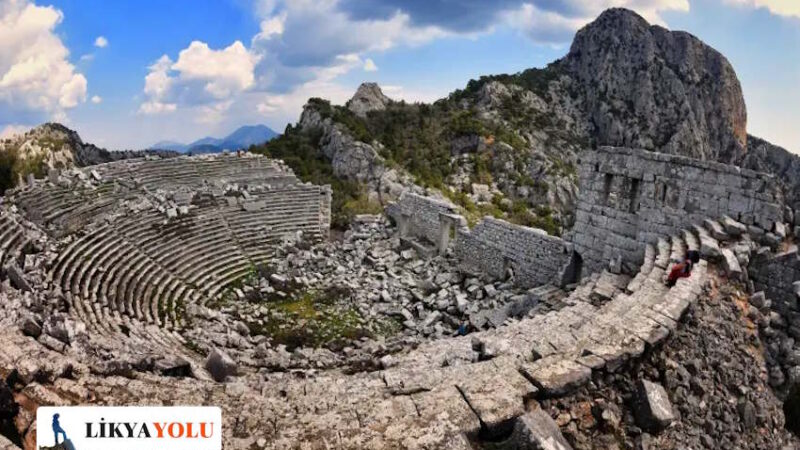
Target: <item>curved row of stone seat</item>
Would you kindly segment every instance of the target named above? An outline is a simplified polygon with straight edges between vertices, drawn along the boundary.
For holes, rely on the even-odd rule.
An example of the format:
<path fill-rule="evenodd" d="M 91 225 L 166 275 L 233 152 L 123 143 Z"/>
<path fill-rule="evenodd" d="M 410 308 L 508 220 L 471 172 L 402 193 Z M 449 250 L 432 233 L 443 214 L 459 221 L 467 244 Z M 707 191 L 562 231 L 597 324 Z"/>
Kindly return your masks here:
<path fill-rule="evenodd" d="M 113 209 L 117 202 L 131 195 L 128 190 L 112 182 L 105 182 L 94 188 L 78 187 L 69 188 L 60 186 L 46 185 L 18 193 L 15 197 L 15 201 L 25 212 L 28 217 L 35 222 L 50 229 L 57 236 L 62 236 L 79 230 L 97 216 Z"/>
<path fill-rule="evenodd" d="M 641 304 L 647 304 L 661 311 L 670 313 L 661 315 L 646 313 L 647 317 L 662 325 L 674 326 L 675 315 L 669 308 L 676 305 L 666 304 L 658 306 L 657 301 L 667 302 L 666 293 L 671 291 L 662 282 L 671 262 L 683 259 L 687 248 L 682 238 L 673 235 L 668 243 L 665 239 L 660 239 L 655 246 L 646 246 L 644 253 L 645 257 L 639 271 L 628 284 L 624 292 L 618 292 L 610 302 L 595 306 L 585 301 L 585 297 L 578 289 L 565 300 L 570 306 L 543 316 L 538 316 L 510 326 L 486 332 L 488 337 L 495 333 L 501 334 L 510 333 L 516 343 L 523 337 L 514 329 L 521 326 L 523 333 L 550 335 L 545 342 L 537 338 L 527 338 L 525 342 L 534 343 L 533 347 L 521 351 L 517 356 L 523 356 L 532 353 L 541 356 L 549 356 L 553 350 L 565 351 L 564 341 L 572 343 L 569 335 L 576 336 L 575 330 L 562 326 L 569 321 L 566 317 L 580 317 L 593 318 L 592 324 L 599 320 L 618 321 L 622 317 L 627 317 L 627 321 L 620 321 L 619 326 L 622 330 L 627 326 L 638 326 L 635 319 L 615 311 L 604 318 L 603 311 L 616 302 L 630 303 L 630 298 L 639 299 Z M 428 343 L 411 353 L 413 359 L 408 365 L 418 366 L 425 365 L 419 358 L 424 355 L 423 359 L 429 358 L 428 366 L 432 367 L 441 366 L 443 355 L 452 354 L 471 354 L 471 347 L 466 340 L 460 343 L 459 351 L 455 351 L 451 344 L 459 340 L 455 340 Z M 704 278 L 704 262 L 697 267 L 690 280 L 694 283 Z M 644 341 L 650 330 L 638 329 L 640 340 Z M 558 324 L 550 329 L 545 325 L 552 322 Z M 637 309 L 631 309 L 629 313 L 645 313 Z M 649 320 L 641 319 L 651 325 L 656 325 Z M 686 285 L 686 281 L 680 281 L 680 286 Z M 588 324 L 580 322 L 581 327 Z M 397 361 L 402 364 L 403 358 Z"/>
<path fill-rule="evenodd" d="M 252 267 L 252 263 L 239 248 L 234 237 L 224 222 L 213 208 L 208 208 L 190 216 L 157 228 L 145 229 L 143 233 L 128 235 L 128 241 L 139 243 L 140 249 L 161 266 L 190 286 L 195 286 L 197 290 L 210 297 L 216 294 L 216 283 L 232 270 L 245 272 Z M 163 294 L 178 304 L 186 301 L 185 296 L 192 293 L 184 290 L 180 297 L 174 297 L 176 291 L 168 291 Z"/>
<path fill-rule="evenodd" d="M 185 185 L 202 185 L 211 180 L 216 180 L 232 183 L 247 184 L 256 180 L 262 183 L 269 182 L 274 179 L 285 183 L 294 184 L 297 180 L 292 173 L 276 162 L 263 157 L 227 155 L 216 155 L 212 157 L 181 157 L 158 160 L 147 160 L 125 161 L 110 163 L 118 167 L 104 167 L 100 169 L 101 173 L 108 173 L 121 178 L 131 178 L 143 185 L 155 188 L 164 188 Z M 120 166 L 126 170 L 119 170 Z"/>
<path fill-rule="evenodd" d="M 618 290 L 610 301 L 594 306 L 591 301 L 603 278 L 614 279 L 614 274 L 595 275 L 578 287 L 567 299 L 568 306 L 542 316 L 527 318 L 503 327 L 463 337 L 428 343 L 395 358 L 391 367 L 379 373 L 387 387 L 381 388 L 371 373 L 345 378 L 333 375 L 310 380 L 270 379 L 261 386 L 262 394 L 269 399 L 278 398 L 290 404 L 292 410 L 270 401 L 268 414 L 276 418 L 274 435 L 270 436 L 266 448 L 280 448 L 288 443 L 310 438 L 336 443 L 343 448 L 363 448 L 382 445 L 403 447 L 443 445 L 447 448 L 470 448 L 466 436 L 497 429 L 525 412 L 525 399 L 565 394 L 591 379 L 592 370 L 616 370 L 627 360 L 638 356 L 664 338 L 675 328 L 682 313 L 697 298 L 706 278 L 706 261 L 699 263 L 690 278 L 682 279 L 671 289 L 664 285 L 663 278 L 666 268 L 658 265 L 668 261 L 672 248 L 680 249 L 683 242 L 676 237 L 645 250 L 645 260 L 640 269 L 640 286 L 634 292 Z M 473 362 L 477 352 L 492 359 Z"/>
<path fill-rule="evenodd" d="M 2 267 L 19 257 L 28 241 L 24 228 L 9 214 L 5 210 L 0 210 L 0 267 Z"/>
<path fill-rule="evenodd" d="M 112 225 L 105 225 L 77 239 L 64 249 L 53 268 L 54 282 L 79 300 L 147 322 L 172 328 L 181 326 L 181 310 L 191 303 L 203 302 L 218 295 L 226 285 L 252 271 L 255 262 L 262 262 L 272 255 L 273 246 L 282 235 L 299 230 L 319 234 L 319 190 L 299 187 L 265 197 L 263 210 L 250 211 L 235 207 L 208 207 L 195 209 L 192 214 L 164 223 L 163 215 L 153 211 L 121 218 Z M 269 227 L 267 232 L 257 232 L 257 225 Z M 244 252 L 238 240 L 245 240 L 248 250 Z M 256 258 L 250 258 L 250 251 Z"/>
<path fill-rule="evenodd" d="M 467 336 L 431 342 L 386 360 L 390 367 L 380 372 L 386 387 L 378 385 L 372 373 L 347 378 L 334 375 L 308 380 L 270 379 L 259 387 L 267 399 L 279 398 L 292 405 L 290 411 L 271 401 L 269 413 L 276 417 L 275 432 L 268 441 L 267 448 L 279 448 L 287 443 L 312 437 L 337 443 L 344 448 L 368 447 L 372 444 L 410 446 L 422 439 L 431 446 L 447 444 L 448 448 L 470 448 L 464 435 L 475 435 L 481 430 L 493 430 L 525 412 L 525 399 L 567 394 L 590 380 L 594 370 L 616 371 L 626 362 L 661 342 L 676 328 L 683 313 L 698 297 L 707 279 L 707 261 L 700 261 L 689 278 L 680 279 L 671 289 L 663 281 L 670 263 L 683 258 L 689 246 L 682 237 L 673 236 L 646 248 L 640 270 L 626 287 L 622 282 L 627 278 L 606 272 L 594 275 L 584 282 L 565 300 L 568 305 L 559 310 Z M 612 299 L 597 304 L 591 300 L 607 295 L 603 286 L 609 282 L 626 288 L 613 291 Z M 476 355 L 489 359 L 475 362 Z"/>
<path fill-rule="evenodd" d="M 61 253 L 53 271 L 53 282 L 78 301 L 87 302 L 97 308 L 106 308 L 149 322 L 161 324 L 165 317 L 160 311 L 164 309 L 154 296 L 141 296 L 142 290 L 149 286 L 144 283 L 138 283 L 145 272 L 136 272 L 136 269 L 153 264 L 141 264 L 147 258 L 137 247 L 128 243 L 118 231 L 110 226 L 105 226 L 76 240 Z M 165 276 L 169 276 L 168 272 L 162 271 Z"/>
<path fill-rule="evenodd" d="M 593 370 L 616 371 L 627 358 L 634 358 L 667 335 L 690 303 L 695 300 L 706 279 L 707 263 L 702 261 L 689 278 L 681 279 L 670 289 L 662 281 L 671 260 L 685 256 L 672 249 L 692 248 L 685 236 L 673 236 L 644 250 L 644 261 L 631 283 L 639 277 L 639 288 L 623 285 L 625 277 L 604 272 L 592 276 L 571 293 L 564 308 L 541 316 L 526 318 L 503 327 L 463 337 L 425 344 L 395 358 L 389 369 L 346 376 L 338 371 L 322 372 L 307 378 L 288 373 L 273 373 L 265 380 L 247 379 L 257 392 L 239 384 L 224 387 L 195 380 L 174 380 L 161 384 L 157 378 L 144 375 L 135 380 L 119 380 L 126 389 L 110 389 L 108 404 L 138 404 L 141 391 L 152 396 L 150 402 L 222 405 L 225 431 L 246 424 L 250 431 L 245 438 L 226 431 L 224 443 L 232 448 L 249 448 L 257 443 L 258 448 L 293 448 L 297 443 L 312 442 L 321 448 L 430 448 L 471 449 L 467 436 L 499 429 L 526 411 L 524 399 L 566 394 L 590 379 Z M 609 295 L 603 286 L 609 283 L 623 287 L 613 291 L 611 299 L 599 302 L 593 300 Z M 5 366 L 13 367 L 12 359 L 4 356 Z M 477 353 L 486 360 L 473 362 Z M 97 380 L 98 388 L 109 380 Z"/>
<path fill-rule="evenodd" d="M 267 262 L 273 255 L 275 245 L 286 233 L 301 231 L 307 239 L 316 240 L 322 237 L 319 222 L 320 212 L 319 191 L 315 189 L 299 189 L 295 188 L 264 193 L 259 196 L 260 201 L 266 206 L 262 209 L 250 210 L 234 207 L 222 208 L 220 212 L 241 248 L 255 264 Z"/>

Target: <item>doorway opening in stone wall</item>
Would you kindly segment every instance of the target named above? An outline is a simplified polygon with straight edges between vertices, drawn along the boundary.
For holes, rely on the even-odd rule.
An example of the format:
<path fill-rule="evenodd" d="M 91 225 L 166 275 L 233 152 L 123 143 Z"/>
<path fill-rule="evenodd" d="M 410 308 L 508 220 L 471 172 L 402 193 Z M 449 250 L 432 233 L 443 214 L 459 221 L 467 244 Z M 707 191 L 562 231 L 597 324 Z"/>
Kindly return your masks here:
<path fill-rule="evenodd" d="M 785 425 L 787 429 L 796 435 L 800 437 L 800 383 L 796 383 L 789 391 L 788 395 L 785 400 L 783 406 L 785 418 Z"/>

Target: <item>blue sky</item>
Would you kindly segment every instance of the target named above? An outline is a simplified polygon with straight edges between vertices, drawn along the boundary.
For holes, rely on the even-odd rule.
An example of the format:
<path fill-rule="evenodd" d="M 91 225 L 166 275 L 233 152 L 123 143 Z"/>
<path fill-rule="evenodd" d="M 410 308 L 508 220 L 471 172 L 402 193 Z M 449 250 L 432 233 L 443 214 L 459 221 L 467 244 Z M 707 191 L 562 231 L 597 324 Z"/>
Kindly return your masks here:
<path fill-rule="evenodd" d="M 7 134 L 49 120 L 58 120 L 77 130 L 85 140 L 114 149 L 141 148 L 161 140 L 189 141 L 208 135 L 223 135 L 243 124 L 264 123 L 281 132 L 288 122 L 295 122 L 307 97 L 318 96 L 344 103 L 361 81 L 378 81 L 390 97 L 431 102 L 483 74 L 506 73 L 544 65 L 564 55 L 575 32 L 609 5 L 624 5 L 639 12 L 652 23 L 691 32 L 729 57 L 741 81 L 748 109 L 748 132 L 800 153 L 800 5 L 798 0 L 498 0 L 239 0 L 201 1 L 0 0 L 0 88 L 0 130 Z"/>

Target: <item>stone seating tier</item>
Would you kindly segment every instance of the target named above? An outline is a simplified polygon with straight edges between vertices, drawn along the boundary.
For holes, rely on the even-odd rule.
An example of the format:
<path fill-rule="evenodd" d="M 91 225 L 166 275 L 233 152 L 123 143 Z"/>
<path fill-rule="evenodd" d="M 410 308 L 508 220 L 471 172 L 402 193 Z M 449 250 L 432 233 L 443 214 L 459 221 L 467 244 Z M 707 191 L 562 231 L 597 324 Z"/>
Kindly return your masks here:
<path fill-rule="evenodd" d="M 190 215 L 167 221 L 160 213 L 153 211 L 121 218 L 112 224 L 102 226 L 79 237 L 65 247 L 54 265 L 54 282 L 76 299 L 97 306 L 82 309 L 101 311 L 106 308 L 142 322 L 173 328 L 179 328 L 181 314 L 176 314 L 176 308 L 183 307 L 199 299 L 203 303 L 219 295 L 227 285 L 251 271 L 255 264 L 267 261 L 273 254 L 273 247 L 284 235 L 302 231 L 314 240 L 320 237 L 320 221 L 319 188 L 302 185 L 267 193 L 259 199 L 262 209 L 248 210 L 238 205 L 218 207 L 213 205 L 194 209 Z"/>

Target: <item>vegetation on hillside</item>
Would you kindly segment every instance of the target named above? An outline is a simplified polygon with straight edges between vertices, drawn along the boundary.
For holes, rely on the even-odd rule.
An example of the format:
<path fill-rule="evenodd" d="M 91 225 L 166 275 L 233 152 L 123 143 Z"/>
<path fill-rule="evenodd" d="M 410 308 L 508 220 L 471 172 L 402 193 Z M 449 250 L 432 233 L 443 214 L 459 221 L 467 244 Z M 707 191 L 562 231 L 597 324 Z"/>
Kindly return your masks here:
<path fill-rule="evenodd" d="M 368 213 L 375 214 L 381 211 L 380 205 L 368 199 L 363 187 L 356 182 L 341 179 L 335 176 L 330 163 L 319 150 L 319 141 L 321 137 L 321 130 L 310 134 L 288 124 L 283 134 L 261 145 L 250 147 L 249 151 L 282 160 L 287 164 L 302 181 L 322 185 L 326 184 L 331 185 L 333 191 L 332 200 L 332 226 L 339 229 L 346 228 L 351 221 L 354 215 Z"/>
<path fill-rule="evenodd" d="M 24 179 L 28 174 L 32 174 L 39 179 L 45 175 L 44 153 L 35 157 L 24 159 L 19 156 L 18 148 L 10 145 L 0 151 L 0 190 L 3 192 L 14 187 L 19 179 Z"/>
<path fill-rule="evenodd" d="M 538 95 L 542 96 L 547 92 L 550 82 L 556 80 L 562 75 L 562 71 L 557 61 L 543 68 L 531 68 L 515 74 L 504 74 L 488 75 L 482 76 L 476 80 L 471 78 L 464 90 L 457 90 L 452 93 L 450 98 L 456 100 L 472 97 L 479 92 L 482 87 L 487 83 L 494 81 L 500 82 L 504 84 L 510 84 L 517 85 Z"/>
<path fill-rule="evenodd" d="M 391 102 L 382 110 L 370 111 L 365 118 L 357 115 L 344 106 L 334 105 L 322 98 L 311 98 L 308 103 L 324 119 L 328 118 L 342 127 L 356 140 L 373 145 L 390 167 L 400 168 L 411 175 L 417 185 L 438 190 L 462 208 L 469 221 L 474 222 L 486 215 L 502 218 L 511 222 L 544 229 L 552 234 L 559 234 L 562 225 L 556 217 L 561 217 L 547 206 L 536 203 L 547 197 L 551 178 L 567 178 L 577 182 L 575 163 L 558 155 L 540 156 L 533 166 L 547 170 L 531 171 L 531 146 L 526 139 L 538 130 L 547 130 L 546 135 L 556 140 L 548 146 L 557 149 L 565 143 L 584 148 L 589 144 L 570 134 L 569 128 L 523 100 L 524 91 L 512 90 L 511 97 L 498 106 L 499 120 L 482 117 L 474 104 L 479 91 L 486 83 L 494 81 L 517 86 L 543 97 L 547 96 L 550 83 L 558 79 L 563 72 L 555 62 L 544 69 L 529 69 L 518 73 L 486 76 L 470 81 L 464 89 L 432 104 Z M 331 184 L 334 190 L 333 221 L 336 227 L 345 227 L 355 213 L 378 210 L 357 183 L 341 180 L 334 176 L 330 164 L 319 150 L 319 133 L 304 132 L 290 126 L 282 136 L 253 150 L 274 157 L 284 159 L 300 178 L 306 181 Z M 497 187 L 505 194 L 489 202 L 476 203 L 470 195 L 472 183 Z M 518 196 L 519 188 L 527 188 L 528 195 Z"/>

